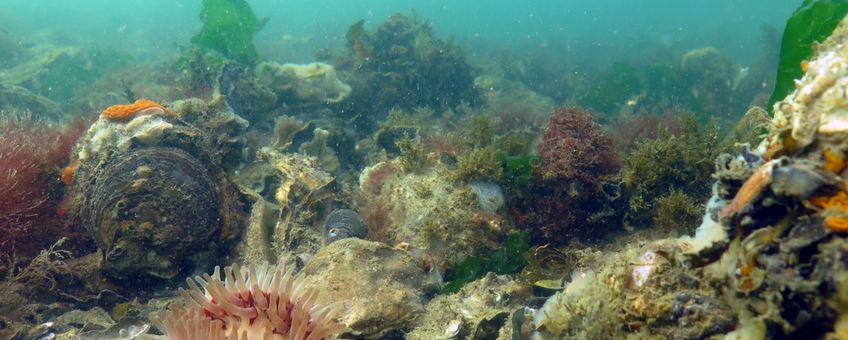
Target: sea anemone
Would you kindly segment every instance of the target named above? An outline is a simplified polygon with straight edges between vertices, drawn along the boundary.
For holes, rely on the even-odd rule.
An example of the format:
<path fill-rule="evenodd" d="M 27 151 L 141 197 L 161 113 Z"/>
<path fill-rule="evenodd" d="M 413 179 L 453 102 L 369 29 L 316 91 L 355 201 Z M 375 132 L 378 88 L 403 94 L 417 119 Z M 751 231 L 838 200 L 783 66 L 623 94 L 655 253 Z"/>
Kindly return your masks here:
<path fill-rule="evenodd" d="M 212 275 L 195 276 L 194 281 L 187 279 L 189 290 L 179 290 L 186 304 L 173 305 L 169 312 L 158 312 L 151 317 L 168 340 L 217 339 L 271 339 L 290 340 L 321 339 L 329 338 L 345 330 L 345 326 L 333 320 L 340 308 L 339 304 L 321 305 L 317 303 L 318 291 L 302 282 L 300 278 L 293 276 L 292 271 L 285 268 L 285 264 L 281 262 L 279 266 L 260 265 L 241 268 L 235 264 L 224 268 L 225 278 L 221 278 L 220 267 L 216 267 Z"/>

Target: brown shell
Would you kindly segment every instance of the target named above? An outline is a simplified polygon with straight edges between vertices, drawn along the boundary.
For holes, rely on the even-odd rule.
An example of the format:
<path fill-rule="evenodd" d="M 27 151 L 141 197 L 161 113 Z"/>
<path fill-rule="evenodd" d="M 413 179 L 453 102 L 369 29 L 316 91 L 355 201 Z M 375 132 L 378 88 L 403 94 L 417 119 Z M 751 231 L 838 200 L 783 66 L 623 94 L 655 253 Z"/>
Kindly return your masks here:
<path fill-rule="evenodd" d="M 221 229 L 221 201 L 215 180 L 203 163 L 184 151 L 176 148 L 151 147 L 132 150 L 109 164 L 89 183 L 86 194 L 90 199 L 84 208 L 82 216 L 85 225 L 95 238 L 104 255 L 103 269 L 118 276 L 130 274 L 151 274 L 155 276 L 172 277 L 179 273 L 180 259 L 203 249 Z"/>

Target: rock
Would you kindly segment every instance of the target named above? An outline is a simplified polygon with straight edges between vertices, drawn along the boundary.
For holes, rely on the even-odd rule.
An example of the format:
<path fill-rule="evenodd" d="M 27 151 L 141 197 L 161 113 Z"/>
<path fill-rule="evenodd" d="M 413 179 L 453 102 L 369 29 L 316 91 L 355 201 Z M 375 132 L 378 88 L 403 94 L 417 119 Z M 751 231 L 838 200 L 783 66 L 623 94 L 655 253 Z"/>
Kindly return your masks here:
<path fill-rule="evenodd" d="M 320 169 L 315 158 L 301 154 L 284 154 L 265 148 L 258 153 L 261 159 L 271 165 L 270 173 L 279 184 L 275 189 L 274 200 L 279 209 L 271 235 L 272 245 L 275 255 L 296 261 L 295 265 L 299 267 L 323 245 L 322 219 L 332 211 L 334 206 L 340 204 L 334 177 Z"/>
<path fill-rule="evenodd" d="M 277 101 L 277 96 L 272 90 L 264 86 L 257 84 L 252 72 L 248 72 L 245 67 L 235 62 L 227 62 L 223 67 L 218 80 L 220 94 L 224 97 L 227 104 L 233 108 L 234 112 L 252 122 L 259 122 L 268 118 L 271 110 L 275 108 Z"/>
<path fill-rule="evenodd" d="M 61 111 L 57 103 L 43 96 L 33 93 L 25 88 L 15 85 L 0 83 L 0 111 L 17 112 L 31 112 L 34 116 L 55 119 L 61 117 Z"/>
<path fill-rule="evenodd" d="M 341 102 L 349 96 L 352 90 L 350 86 L 340 80 L 333 66 L 325 63 L 315 62 L 308 64 L 293 64 L 289 63 L 281 65 L 274 62 L 264 62 L 257 67 L 256 74 L 262 84 L 266 85 L 279 95 L 292 92 L 298 100 L 329 104 Z"/>
<path fill-rule="evenodd" d="M 686 266 L 682 243 L 675 239 L 661 239 L 642 246 L 641 241 L 625 245 L 619 250 L 597 254 L 588 262 L 590 268 L 576 268 L 563 291 L 551 296 L 534 315 L 535 335 L 542 339 L 567 338 L 623 338 L 637 334 L 651 338 L 682 339 L 699 339 L 730 332 L 736 324 L 736 318 L 728 304 L 722 299 L 720 290 L 715 288 L 722 282 L 702 272 L 691 270 Z"/>
<path fill-rule="evenodd" d="M 266 202 L 263 198 L 257 195 L 254 198 L 255 202 L 252 207 L 251 213 L 247 224 L 242 242 L 242 264 L 249 264 L 272 263 L 275 258 L 271 243 L 271 232 L 276 216 L 275 212 L 270 203 Z"/>
<path fill-rule="evenodd" d="M 318 251 L 299 273 L 304 276 L 304 281 L 322 293 L 318 301 L 343 303 L 344 307 L 340 320 L 351 329 L 351 335 L 367 338 L 377 338 L 391 331 L 401 331 L 409 329 L 424 311 L 423 296 L 425 285 L 428 281 L 428 268 L 412 256 L 409 252 L 383 244 L 354 238 L 348 238 L 334 242 Z"/>
<path fill-rule="evenodd" d="M 99 307 L 95 307 L 87 311 L 72 310 L 52 320 L 57 327 L 73 327 L 82 330 L 86 330 L 107 329 L 116 323 L 114 322 L 106 311 Z"/>
<path fill-rule="evenodd" d="M 510 339 L 513 330 L 512 323 L 508 322 L 509 316 L 514 310 L 521 308 L 529 302 L 532 297 L 530 286 L 520 284 L 508 276 L 490 273 L 478 280 L 465 285 L 457 294 L 439 295 L 427 304 L 424 314 L 415 329 L 407 335 L 407 339 L 445 339 L 451 337 L 459 338 L 468 337 L 475 339 L 491 339 L 502 335 L 504 339 Z M 458 325 L 458 329 L 453 329 Z"/>
<path fill-rule="evenodd" d="M 357 210 L 369 225 L 369 238 L 394 244 L 407 243 L 411 247 L 423 251 L 439 268 L 445 268 L 469 256 L 500 247 L 500 243 L 514 228 L 502 209 L 494 213 L 485 210 L 481 207 L 478 195 L 471 187 L 459 185 L 452 180 L 449 170 L 440 164 L 420 173 L 402 174 L 395 170 L 401 167 L 396 160 L 376 167 L 366 168 L 359 177 L 365 203 L 360 205 Z"/>

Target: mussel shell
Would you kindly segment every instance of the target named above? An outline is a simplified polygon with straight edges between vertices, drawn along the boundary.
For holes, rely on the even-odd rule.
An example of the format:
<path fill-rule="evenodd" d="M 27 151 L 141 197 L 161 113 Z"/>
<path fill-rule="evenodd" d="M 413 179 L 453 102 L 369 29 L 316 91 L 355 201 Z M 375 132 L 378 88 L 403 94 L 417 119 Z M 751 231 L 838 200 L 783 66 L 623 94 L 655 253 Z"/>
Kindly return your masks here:
<path fill-rule="evenodd" d="M 209 172 L 210 167 L 184 150 L 170 147 L 145 147 L 127 151 L 118 157 L 112 157 L 107 165 L 94 175 L 85 193 L 87 199 L 81 217 L 103 253 L 103 270 L 112 276 L 121 278 L 136 275 L 150 275 L 163 278 L 172 278 L 179 274 L 183 259 L 204 250 L 220 231 L 222 225 L 221 198 L 213 174 Z"/>
<path fill-rule="evenodd" d="M 773 170 L 773 180 L 771 187 L 774 192 L 782 195 L 791 196 L 802 199 L 807 199 L 824 184 L 835 184 L 836 182 L 831 175 L 819 170 L 808 164 L 799 163 L 779 166 Z"/>
<path fill-rule="evenodd" d="M 328 217 L 324 227 L 325 240 L 325 244 L 329 244 L 340 239 L 352 237 L 359 238 L 366 238 L 368 229 L 364 221 L 357 212 L 349 209 L 336 209 Z"/>

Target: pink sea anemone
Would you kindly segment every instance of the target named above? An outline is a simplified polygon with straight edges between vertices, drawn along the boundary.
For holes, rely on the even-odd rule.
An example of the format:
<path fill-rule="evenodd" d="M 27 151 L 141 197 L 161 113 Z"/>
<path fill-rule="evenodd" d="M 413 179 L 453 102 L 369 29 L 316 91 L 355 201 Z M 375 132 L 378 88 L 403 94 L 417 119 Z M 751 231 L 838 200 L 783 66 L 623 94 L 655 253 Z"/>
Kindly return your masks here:
<path fill-rule="evenodd" d="M 333 320 L 340 308 L 339 304 L 321 305 L 317 303 L 318 293 L 316 289 L 305 284 L 281 263 L 279 266 L 250 266 L 242 269 L 235 265 L 224 268 L 225 278 L 220 277 L 220 268 L 216 267 L 212 275 L 204 274 L 202 278 L 187 279 L 189 289 L 179 291 L 187 305 L 173 305 L 169 312 L 160 312 L 151 317 L 165 334 L 167 340 L 234 339 L 246 340 L 261 339 L 302 340 L 330 338 L 345 330 L 345 326 Z"/>

